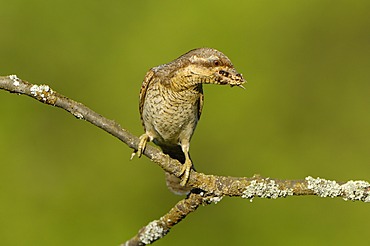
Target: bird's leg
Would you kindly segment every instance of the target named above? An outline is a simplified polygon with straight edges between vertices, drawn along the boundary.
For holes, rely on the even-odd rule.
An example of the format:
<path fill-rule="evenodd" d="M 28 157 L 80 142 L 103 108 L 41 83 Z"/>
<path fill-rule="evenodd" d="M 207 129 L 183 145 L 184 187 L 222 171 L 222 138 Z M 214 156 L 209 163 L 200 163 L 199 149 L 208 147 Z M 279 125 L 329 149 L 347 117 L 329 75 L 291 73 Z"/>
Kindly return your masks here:
<path fill-rule="evenodd" d="M 142 134 L 139 138 L 139 142 L 137 151 L 134 150 L 134 151 L 131 155 L 130 159 L 132 160 L 136 153 L 139 158 L 140 158 L 146 146 L 149 136 L 146 133 Z"/>
<path fill-rule="evenodd" d="M 181 186 L 185 186 L 189 178 L 191 167 L 192 169 L 192 162 L 189 155 L 189 143 L 183 145 L 181 145 L 183 153 L 184 153 L 185 157 L 185 162 L 182 167 L 181 173 L 182 179 L 180 184 Z"/>

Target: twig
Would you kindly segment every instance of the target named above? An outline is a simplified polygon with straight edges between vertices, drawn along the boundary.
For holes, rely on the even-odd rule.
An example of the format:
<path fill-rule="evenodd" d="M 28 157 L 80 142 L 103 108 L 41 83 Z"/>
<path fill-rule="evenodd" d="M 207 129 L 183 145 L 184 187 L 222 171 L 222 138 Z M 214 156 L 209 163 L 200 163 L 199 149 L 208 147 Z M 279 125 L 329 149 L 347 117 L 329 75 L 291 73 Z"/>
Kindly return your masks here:
<path fill-rule="evenodd" d="M 153 221 L 139 230 L 138 234 L 120 246 L 128 246 L 145 245 L 150 244 L 163 237 L 167 234 L 172 227 L 181 221 L 190 213 L 194 211 L 202 204 L 206 205 L 210 203 L 208 199 L 202 194 L 190 193 L 188 197 L 180 201 L 165 215 L 158 220 Z"/>

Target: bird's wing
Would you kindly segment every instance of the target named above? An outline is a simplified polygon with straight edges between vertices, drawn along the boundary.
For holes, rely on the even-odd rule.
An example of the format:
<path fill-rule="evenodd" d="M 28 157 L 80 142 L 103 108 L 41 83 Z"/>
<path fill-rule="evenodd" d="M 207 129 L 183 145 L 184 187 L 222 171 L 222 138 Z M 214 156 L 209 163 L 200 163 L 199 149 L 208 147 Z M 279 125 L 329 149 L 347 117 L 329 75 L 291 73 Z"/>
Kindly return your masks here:
<path fill-rule="evenodd" d="M 154 74 L 155 74 L 153 70 L 152 69 L 148 71 L 145 76 L 141 86 L 139 98 L 139 109 L 141 117 L 142 119 L 143 106 L 145 101 L 146 93 L 150 83 L 153 81 Z"/>
<path fill-rule="evenodd" d="M 200 96 L 198 104 L 198 120 L 199 120 L 201 115 L 204 101 L 204 96 L 202 87 L 200 91 Z"/>

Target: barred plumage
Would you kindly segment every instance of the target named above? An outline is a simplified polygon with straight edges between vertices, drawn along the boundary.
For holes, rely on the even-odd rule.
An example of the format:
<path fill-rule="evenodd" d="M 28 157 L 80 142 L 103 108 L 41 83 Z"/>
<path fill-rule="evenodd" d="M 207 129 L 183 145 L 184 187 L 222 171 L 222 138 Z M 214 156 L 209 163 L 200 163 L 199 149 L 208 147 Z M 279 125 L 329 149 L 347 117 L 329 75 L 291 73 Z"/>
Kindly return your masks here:
<path fill-rule="evenodd" d="M 186 186 L 192 166 L 192 162 L 189 155 L 189 151 L 190 141 L 201 115 L 204 100 L 202 83 L 236 86 L 243 87 L 242 85 L 245 81 L 241 74 L 237 73 L 229 59 L 222 53 L 214 49 L 208 48 L 200 48 L 192 50 L 169 63 L 150 69 L 147 73 L 141 86 L 139 107 L 141 118 L 145 132 L 140 138 L 140 142 L 137 153 L 139 157 L 144 149 L 148 140 L 153 141 L 156 145 L 160 146 L 164 153 L 167 154 L 183 163 L 182 178 L 180 185 L 178 178 L 172 175 L 167 175 L 167 184 L 172 191 L 176 193 L 187 193 L 191 188 Z"/>

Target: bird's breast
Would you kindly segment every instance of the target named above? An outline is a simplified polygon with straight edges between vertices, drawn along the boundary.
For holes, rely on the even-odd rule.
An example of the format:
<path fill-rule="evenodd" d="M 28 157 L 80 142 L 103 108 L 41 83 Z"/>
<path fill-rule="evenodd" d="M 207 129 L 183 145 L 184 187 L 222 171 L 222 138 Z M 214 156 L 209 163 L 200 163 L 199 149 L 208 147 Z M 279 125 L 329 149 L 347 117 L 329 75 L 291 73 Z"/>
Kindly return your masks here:
<path fill-rule="evenodd" d="M 189 141 L 194 131 L 198 121 L 198 113 L 199 95 L 190 94 L 173 92 L 164 88 L 156 88 L 158 89 L 147 91 L 147 92 L 143 108 L 142 117 L 146 132 L 153 140 L 153 141 L 159 145 L 177 145 L 183 140 L 187 140 Z"/>

